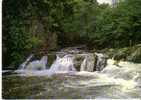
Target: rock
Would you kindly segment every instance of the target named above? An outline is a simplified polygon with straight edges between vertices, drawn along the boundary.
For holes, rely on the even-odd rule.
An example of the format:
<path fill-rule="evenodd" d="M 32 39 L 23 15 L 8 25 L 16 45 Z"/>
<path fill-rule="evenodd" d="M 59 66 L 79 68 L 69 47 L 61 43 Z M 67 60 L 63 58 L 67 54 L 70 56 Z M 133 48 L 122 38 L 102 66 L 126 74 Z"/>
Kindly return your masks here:
<path fill-rule="evenodd" d="M 94 65 L 95 61 L 95 58 L 93 54 L 87 54 L 86 56 L 85 54 L 85 59 L 83 61 L 81 65 L 81 67 L 80 71 L 84 71 L 93 72 L 94 71 L 94 67 L 95 63 Z"/>
<path fill-rule="evenodd" d="M 104 69 L 107 64 L 107 56 L 103 55 L 105 54 L 99 53 L 95 53 L 95 66 L 94 70 L 96 71 L 100 71 Z"/>
<path fill-rule="evenodd" d="M 81 64 L 83 61 L 85 57 L 82 55 L 75 55 L 73 62 L 74 60 L 74 67 L 78 70 L 76 71 L 80 71 L 81 65 Z"/>
<path fill-rule="evenodd" d="M 131 55 L 126 58 L 130 61 L 131 61 L 139 63 L 141 63 L 141 47 L 140 47 L 138 48 L 134 51 L 134 52 L 130 54 Z"/>
<path fill-rule="evenodd" d="M 102 69 L 106 66 L 107 62 L 107 56 L 100 53 L 94 53 L 96 54 L 90 53 L 85 53 L 81 54 L 75 54 L 74 59 L 74 66 L 77 70 L 78 71 L 89 71 L 87 72 L 99 71 L 104 70 Z"/>
<path fill-rule="evenodd" d="M 108 55 L 108 57 L 118 61 L 129 61 L 137 63 L 140 63 L 141 61 L 141 44 L 139 44 L 131 47 L 117 48 L 107 49 L 107 48 L 103 50 L 100 51 L 102 52 L 107 55 Z"/>

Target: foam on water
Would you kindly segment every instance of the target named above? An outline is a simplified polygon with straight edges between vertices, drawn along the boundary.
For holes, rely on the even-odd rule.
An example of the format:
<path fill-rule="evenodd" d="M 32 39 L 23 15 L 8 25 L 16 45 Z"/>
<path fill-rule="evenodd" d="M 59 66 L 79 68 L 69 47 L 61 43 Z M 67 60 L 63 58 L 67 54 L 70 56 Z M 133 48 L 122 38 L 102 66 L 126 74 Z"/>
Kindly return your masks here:
<path fill-rule="evenodd" d="M 39 76 L 46 75 L 50 76 L 57 73 L 68 73 L 75 72 L 76 70 L 74 66 L 73 65 L 73 59 L 72 55 L 65 55 L 65 56 L 61 58 L 62 57 L 56 56 L 56 60 L 54 62 L 51 66 L 50 69 L 46 69 L 47 61 L 47 56 L 44 56 L 40 59 L 42 60 L 36 60 L 31 62 L 26 66 L 23 67 L 16 71 L 18 73 L 23 76 Z"/>
<path fill-rule="evenodd" d="M 88 72 L 88 70 L 89 68 L 84 69 L 79 72 L 77 72 L 74 66 L 74 56 L 70 54 L 66 54 L 65 56 L 61 57 L 57 55 L 55 60 L 51 66 L 50 69 L 46 69 L 47 61 L 47 57 L 42 57 L 42 59 L 40 60 L 33 61 L 28 64 L 22 70 L 18 70 L 21 76 L 51 76 L 55 74 L 59 74 L 57 76 L 59 77 L 59 75 L 61 73 L 65 74 L 63 76 L 68 75 L 68 80 L 63 80 L 62 78 L 62 84 L 60 88 L 66 88 L 74 90 L 79 90 L 81 95 L 81 91 L 83 93 L 88 93 L 86 95 L 84 94 L 82 95 L 86 98 L 94 98 L 92 97 L 99 98 L 105 98 L 109 97 L 120 98 L 126 98 L 141 97 L 141 64 L 136 64 L 128 62 L 123 62 L 123 61 L 118 63 L 112 59 L 108 59 L 107 62 L 107 66 L 101 71 Z M 80 67 L 86 68 L 85 67 L 87 66 L 94 67 L 90 65 L 94 63 L 89 64 L 91 61 L 92 60 L 90 54 L 89 56 L 87 55 L 81 65 L 84 65 Z"/>
<path fill-rule="evenodd" d="M 21 70 L 25 69 L 26 66 L 28 62 L 32 59 L 34 55 L 32 53 L 26 60 L 26 61 L 21 64 L 19 68 L 19 70 Z"/>

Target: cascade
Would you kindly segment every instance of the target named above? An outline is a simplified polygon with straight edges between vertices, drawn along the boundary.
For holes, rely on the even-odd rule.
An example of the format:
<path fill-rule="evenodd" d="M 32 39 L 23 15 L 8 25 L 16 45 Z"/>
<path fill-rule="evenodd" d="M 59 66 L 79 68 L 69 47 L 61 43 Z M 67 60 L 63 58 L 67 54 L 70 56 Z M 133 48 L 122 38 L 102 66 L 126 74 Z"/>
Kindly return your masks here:
<path fill-rule="evenodd" d="M 21 64 L 19 68 L 19 71 L 21 69 L 25 69 L 26 66 L 33 57 L 35 55 L 31 54 L 26 60 L 26 61 Z"/>
<path fill-rule="evenodd" d="M 47 61 L 47 56 L 44 56 L 40 59 L 42 60 L 37 60 L 30 62 L 28 61 L 33 57 L 31 54 L 31 56 L 27 58 L 27 59 L 22 65 L 22 67 L 20 66 L 19 70 L 45 70 L 46 69 Z M 26 63 L 29 62 L 29 64 Z M 27 64 L 27 65 L 26 66 L 26 64 Z"/>
<path fill-rule="evenodd" d="M 74 97 L 70 94 L 74 94 L 71 92 L 74 91 L 74 90 L 83 97 L 88 98 L 99 98 L 97 99 L 104 98 L 132 98 L 136 97 L 140 98 L 141 96 L 141 68 L 141 64 L 137 64 L 129 62 L 119 61 L 118 62 L 112 59 L 107 59 L 107 57 L 101 53 L 94 53 L 96 54 L 83 52 L 75 53 L 75 51 L 67 52 L 67 53 L 63 51 L 60 53 L 55 53 L 56 57 L 49 70 L 46 68 L 48 61 L 47 63 L 48 58 L 47 56 L 43 56 L 40 60 L 37 60 L 31 61 L 33 55 L 30 55 L 24 63 L 22 63 L 19 69 L 20 70 L 20 75 L 24 75 L 26 76 L 30 75 L 41 76 L 41 75 L 45 76 L 50 76 L 56 74 L 58 74 L 51 80 L 44 81 L 46 85 L 42 84 L 45 89 L 49 89 L 52 93 L 51 97 L 53 94 L 54 96 L 54 87 L 59 89 L 56 90 L 58 94 L 55 94 L 57 98 L 59 93 L 62 97 L 63 92 L 61 95 L 62 90 L 69 89 L 66 91 L 69 91 L 67 95 L 67 96 Z M 79 65 L 80 71 L 76 71 L 75 61 L 80 62 Z M 35 79 L 32 84 L 31 83 L 29 87 L 33 86 L 34 82 L 35 84 Z M 35 88 L 39 82 L 37 77 L 37 82 L 35 86 Z M 46 95 L 47 92 L 45 91 L 42 96 Z M 13 90 L 18 89 L 21 87 L 15 88 L 15 86 Z M 53 82 L 54 80 L 54 85 L 50 86 Z M 63 74 L 65 73 L 70 73 L 68 74 Z M 66 94 L 63 96 L 66 97 Z M 22 92 L 23 88 L 21 88 Z M 58 80 L 57 82 L 55 81 Z M 46 83 L 48 82 L 49 84 Z"/>
<path fill-rule="evenodd" d="M 96 57 L 96 58 L 95 62 L 96 60 L 95 65 L 95 71 L 99 71 L 103 70 L 106 65 L 107 60 L 106 57 L 107 56 L 105 56 L 101 53 L 95 53 Z"/>
<path fill-rule="evenodd" d="M 49 70 L 50 73 L 63 72 L 76 71 L 75 67 L 73 65 L 73 59 L 72 55 L 66 55 L 63 57 L 62 58 L 57 55 L 56 59 L 52 65 L 51 66 Z"/>
<path fill-rule="evenodd" d="M 94 70 L 94 55 L 92 54 L 86 54 L 85 58 L 82 63 L 81 66 L 80 71 L 86 71 L 93 72 Z"/>

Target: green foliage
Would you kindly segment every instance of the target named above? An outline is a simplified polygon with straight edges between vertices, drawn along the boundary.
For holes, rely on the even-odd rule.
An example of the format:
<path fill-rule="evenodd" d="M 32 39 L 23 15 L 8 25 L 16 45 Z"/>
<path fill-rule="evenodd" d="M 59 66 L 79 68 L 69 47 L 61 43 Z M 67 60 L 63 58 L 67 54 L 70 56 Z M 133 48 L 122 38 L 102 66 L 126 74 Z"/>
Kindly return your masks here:
<path fill-rule="evenodd" d="M 27 50 L 28 49 L 30 49 L 33 48 L 31 49 L 38 48 L 40 46 L 42 46 L 40 45 L 44 42 L 37 37 L 33 36 L 31 37 L 26 41 L 28 41 L 28 45 L 26 45 Z"/>
<path fill-rule="evenodd" d="M 20 23 L 16 20 L 13 20 L 9 23 L 11 27 L 6 28 L 8 29 L 8 33 L 6 35 L 6 42 L 5 42 L 7 49 L 8 56 L 6 57 L 7 61 L 8 64 L 9 62 L 11 66 L 16 65 L 20 63 L 21 63 L 21 62 L 23 58 L 24 50 L 26 50 L 25 46 L 29 43 L 27 43 L 28 34 L 23 32 L 22 25 L 22 23 Z"/>
<path fill-rule="evenodd" d="M 24 55 L 29 53 L 33 50 L 37 50 L 40 46 L 46 44 L 51 46 L 48 48 L 56 48 L 57 38 L 58 37 L 51 33 L 56 32 L 57 32 L 61 30 L 61 21 L 66 17 L 70 16 L 71 13 L 72 15 L 72 6 L 74 2 L 73 0 L 46 0 L 4 0 L 3 3 L 3 40 L 4 44 L 3 55 L 3 66 L 11 66 L 15 65 L 16 66 L 20 64 L 23 60 L 25 56 Z M 47 43 L 42 44 L 44 43 L 42 42 L 46 42 L 47 39 Z M 53 39 L 52 41 L 50 40 Z"/>
<path fill-rule="evenodd" d="M 115 7 L 114 8 L 108 7 L 105 9 L 104 8 L 98 16 L 97 14 L 96 23 L 96 34 L 98 35 L 93 34 L 95 38 L 98 38 L 100 40 L 101 44 L 106 46 L 109 45 L 111 47 L 121 47 L 128 46 L 132 44 L 132 45 L 140 42 L 141 40 L 141 31 L 139 27 L 141 26 L 141 18 L 140 20 L 141 12 L 141 6 L 140 8 L 141 1 L 137 0 L 126 0 L 123 2 L 121 2 Z M 105 45 L 106 44 L 108 45 Z"/>
<path fill-rule="evenodd" d="M 76 3 L 76 4 L 73 9 L 73 11 L 74 11 L 72 16 L 69 17 L 64 19 L 62 23 L 62 27 L 65 33 L 71 37 L 73 38 L 73 36 L 79 38 L 85 37 L 85 38 L 89 37 L 89 33 L 90 35 L 93 31 L 94 33 L 95 27 L 95 17 L 97 13 L 97 4 L 96 0 L 81 0 L 77 2 Z M 83 40 L 82 38 L 81 42 Z M 69 34 L 70 33 L 72 34 Z"/>
<path fill-rule="evenodd" d="M 41 46 L 46 44 L 49 50 L 56 49 L 60 47 L 75 45 L 80 44 L 86 44 L 90 47 L 94 47 L 100 49 L 107 47 L 118 48 L 127 46 L 131 46 L 137 44 L 141 42 L 141 5 L 141 0 L 124 0 L 113 7 L 106 4 L 99 5 L 95 0 L 4 0 L 3 3 L 3 20 L 2 18 L 3 24 L 3 55 L 4 59 L 3 62 L 4 66 L 17 65 L 24 59 L 24 55 L 33 50 L 37 50 Z"/>
<path fill-rule="evenodd" d="M 16 1 L 18 0 L 12 0 L 10 1 L 4 0 L 3 5 L 3 39 L 4 45 L 6 49 L 4 50 L 3 51 L 3 64 L 4 68 L 5 66 L 7 67 L 9 66 L 15 68 L 19 66 L 19 64 L 23 62 L 25 57 L 25 54 L 29 54 L 27 53 L 34 47 L 40 43 L 37 44 L 37 42 L 40 42 L 36 40 L 32 41 L 31 36 L 32 36 L 27 30 L 26 22 L 25 18 L 26 18 L 28 14 L 27 15 L 26 9 L 28 2 L 27 0 L 23 1 L 23 0 Z M 32 47 L 28 47 L 31 45 L 32 45 Z"/>

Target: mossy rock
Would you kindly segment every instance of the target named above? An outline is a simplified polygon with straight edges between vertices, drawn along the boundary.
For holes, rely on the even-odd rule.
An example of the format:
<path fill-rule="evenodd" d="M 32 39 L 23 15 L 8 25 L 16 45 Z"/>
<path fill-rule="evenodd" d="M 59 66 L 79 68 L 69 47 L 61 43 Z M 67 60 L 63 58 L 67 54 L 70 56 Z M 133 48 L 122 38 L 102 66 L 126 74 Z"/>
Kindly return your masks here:
<path fill-rule="evenodd" d="M 117 51 L 114 56 L 114 59 L 117 60 L 126 60 L 127 57 L 130 53 L 130 49 L 128 48 L 124 48 L 117 50 Z"/>
<path fill-rule="evenodd" d="M 47 66 L 50 67 L 51 67 L 51 66 L 55 60 L 56 59 L 56 55 L 55 54 L 53 55 L 48 55 L 48 61 Z"/>
<path fill-rule="evenodd" d="M 101 52 L 105 54 L 110 58 L 112 58 L 114 55 L 116 51 L 115 49 L 111 48 L 112 49 L 107 48 L 101 51 Z"/>
<path fill-rule="evenodd" d="M 139 63 L 141 63 L 141 44 L 136 45 L 131 47 L 119 48 L 112 49 L 114 48 L 109 49 L 107 48 L 101 51 L 105 54 L 108 55 L 109 58 L 115 58 L 113 59 L 120 61 L 118 60 L 123 60 Z"/>
<path fill-rule="evenodd" d="M 137 63 L 141 63 L 141 47 L 137 48 L 132 54 L 131 52 L 131 55 L 127 57 L 127 60 L 132 61 Z"/>

